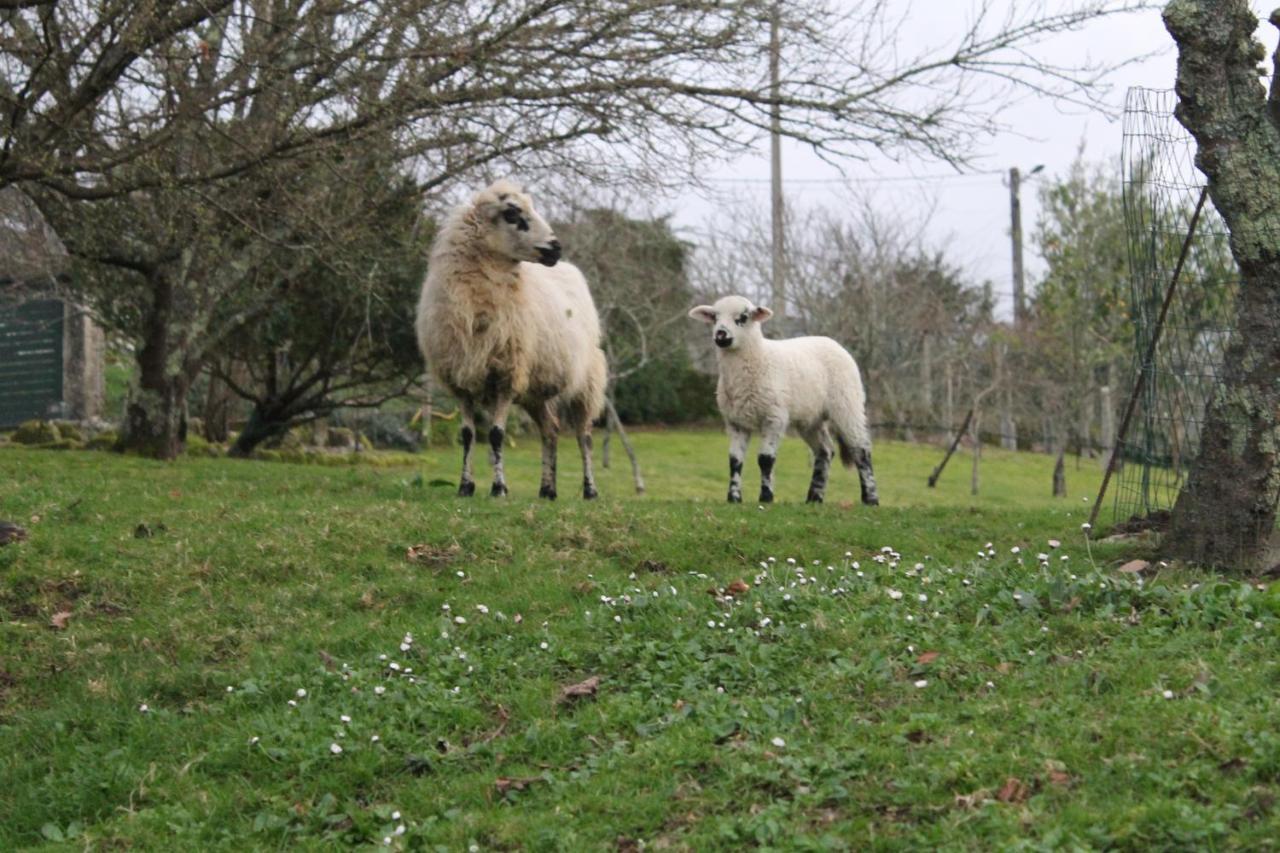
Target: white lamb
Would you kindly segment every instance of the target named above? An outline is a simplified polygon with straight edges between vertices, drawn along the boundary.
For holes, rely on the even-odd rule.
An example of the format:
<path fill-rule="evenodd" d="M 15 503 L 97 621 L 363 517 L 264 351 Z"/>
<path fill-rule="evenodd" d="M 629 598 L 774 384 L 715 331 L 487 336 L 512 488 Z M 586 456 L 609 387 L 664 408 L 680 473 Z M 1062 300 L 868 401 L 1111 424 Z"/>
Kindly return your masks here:
<path fill-rule="evenodd" d="M 584 471 L 583 494 L 588 500 L 597 496 L 591 460 L 591 425 L 603 407 L 606 372 L 598 315 L 582 273 L 570 263 L 558 263 L 562 250 L 549 225 L 534 211 L 531 200 L 514 183 L 498 181 L 452 212 L 436 236 L 417 310 L 416 329 L 420 348 L 435 376 L 460 402 L 463 463 L 459 495 L 473 495 L 472 455 L 477 411 L 485 415 L 492 425 L 488 436 L 494 477 L 491 495 L 507 494 L 502 457 L 505 423 L 512 402 L 526 409 L 541 433 L 543 454 L 540 498 L 556 498 L 556 443 L 561 417 L 577 435 Z"/>
<path fill-rule="evenodd" d="M 729 502 L 741 502 L 741 472 L 752 432 L 762 433 L 758 461 L 761 472 L 760 502 L 773 501 L 773 473 L 778 446 L 789 424 L 794 426 L 814 452 L 814 468 L 806 502 L 823 502 L 833 450 L 832 432 L 845 468 L 856 467 L 860 475 L 862 503 L 874 506 L 879 503 L 871 460 L 871 441 L 865 418 L 865 395 L 858 367 L 850 354 L 831 338 L 812 336 L 779 341 L 765 339 L 759 326 L 774 312 L 737 295 L 720 298 L 714 305 L 693 308 L 688 316 L 712 325 L 719 369 L 717 402 L 725 420 L 730 442 Z"/>

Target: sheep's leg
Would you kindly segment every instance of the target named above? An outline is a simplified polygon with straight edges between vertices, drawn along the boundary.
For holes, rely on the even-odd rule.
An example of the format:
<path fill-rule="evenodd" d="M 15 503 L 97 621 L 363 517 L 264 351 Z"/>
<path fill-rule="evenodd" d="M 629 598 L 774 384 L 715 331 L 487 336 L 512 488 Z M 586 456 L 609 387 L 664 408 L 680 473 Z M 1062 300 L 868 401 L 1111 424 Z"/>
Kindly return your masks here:
<path fill-rule="evenodd" d="M 491 496 L 498 497 L 508 494 L 508 490 L 505 482 L 503 463 L 503 449 L 505 438 L 505 425 L 511 401 L 509 397 L 498 398 L 493 410 L 492 425 L 489 432 L 490 460 L 493 471 L 493 481 L 491 489 Z"/>
<path fill-rule="evenodd" d="M 550 500 L 555 500 L 557 496 L 556 484 L 557 478 L 557 449 L 559 424 L 555 413 L 550 405 L 544 403 L 541 407 L 531 408 L 529 412 L 539 430 L 542 442 L 542 470 L 539 497 Z"/>
<path fill-rule="evenodd" d="M 475 485 L 472 469 L 472 453 L 476 436 L 475 427 L 475 412 L 473 404 L 468 400 L 460 400 L 459 404 L 461 424 L 460 437 L 463 447 L 462 470 L 458 492 L 458 496 L 467 497 L 474 495 Z"/>
<path fill-rule="evenodd" d="M 593 444 L 589 420 L 585 428 L 578 435 L 578 443 L 582 458 L 583 472 L 583 497 L 587 500 L 595 499 L 598 495 L 593 473 L 592 450 Z"/>
<path fill-rule="evenodd" d="M 729 452 L 729 461 L 730 479 L 727 500 L 731 503 L 742 503 L 742 474 L 745 458 L 751 435 L 750 431 L 728 424 L 727 429 L 730 441 Z"/>
<path fill-rule="evenodd" d="M 761 474 L 761 484 L 759 502 L 764 503 L 770 503 L 774 500 L 773 481 L 773 472 L 779 446 L 786 429 L 786 420 L 775 420 L 765 422 L 762 432 L 759 453 L 757 459 Z"/>
<path fill-rule="evenodd" d="M 861 500 L 864 505 L 879 506 L 879 501 L 877 488 L 871 460 L 871 451 L 869 447 L 865 448 L 858 447 L 853 450 L 854 462 L 859 474 L 861 489 Z"/>
<path fill-rule="evenodd" d="M 805 503 L 823 503 L 831 461 L 834 455 L 834 446 L 829 432 L 825 424 L 820 424 L 818 427 L 805 431 L 802 435 L 814 454 L 814 466 L 811 481 Z"/>

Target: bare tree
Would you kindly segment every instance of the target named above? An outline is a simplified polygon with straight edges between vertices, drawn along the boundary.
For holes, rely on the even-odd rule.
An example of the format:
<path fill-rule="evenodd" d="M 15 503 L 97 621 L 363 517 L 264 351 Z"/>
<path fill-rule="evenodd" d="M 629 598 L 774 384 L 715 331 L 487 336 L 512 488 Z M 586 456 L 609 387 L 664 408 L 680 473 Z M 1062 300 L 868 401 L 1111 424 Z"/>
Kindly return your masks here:
<path fill-rule="evenodd" d="M 392 146 L 395 158 L 410 165 L 422 191 L 436 190 L 481 170 L 518 168 L 525 175 L 572 173 L 597 179 L 671 184 L 689 179 L 704 159 L 740 149 L 768 129 L 772 108 L 781 112 L 781 132 L 834 159 L 876 147 L 963 163 L 975 140 L 997 127 L 1000 108 L 1017 91 L 1083 102 L 1095 95 L 1102 67 L 1050 65 L 1029 50 L 1053 34 L 1140 6 L 1130 0 L 1023 4 L 1004 17 L 986 0 L 976 3 L 969 28 L 924 48 L 906 32 L 888 0 L 865 0 L 840 13 L 821 0 L 790 3 L 781 18 L 783 78 L 774 94 L 761 61 L 773 0 L 543 0 L 519 5 L 492 0 L 335 0 L 223 0 L 151 4 L 65 0 L 0 5 L 0 188 L 15 183 L 30 192 L 96 281 L 134 294 L 124 328 L 136 336 L 140 372 L 125 427 L 126 445 L 169 458 L 183 447 L 186 391 L 204 363 L 207 348 L 240 322 L 220 323 L 215 309 L 258 310 L 261 291 L 251 272 L 262 257 L 284 245 L 302 253 L 324 238 L 302 214 L 285 223 L 260 217 L 255 200 L 294 187 L 296 161 L 340 158 L 362 146 Z M 117 245 L 104 238 L 122 222 L 133 228 Z"/>
<path fill-rule="evenodd" d="M 1209 195 L 1230 230 L 1230 246 L 1241 272 L 1234 337 L 1225 354 L 1223 380 L 1207 409 L 1198 458 L 1176 503 L 1165 547 L 1172 556 L 1245 572 L 1267 568 L 1276 561 L 1272 547 L 1280 489 L 1280 385 L 1275 381 L 1280 358 L 1280 143 L 1280 50 L 1274 55 L 1270 92 L 1260 83 L 1258 65 L 1267 55 L 1254 36 L 1258 23 L 1246 0 L 1175 0 L 1166 6 L 1163 19 L 1179 50 L 1176 117 L 1194 136 L 1198 145 L 1197 166 L 1209 177 Z M 1280 28 L 1279 9 L 1269 19 Z"/>

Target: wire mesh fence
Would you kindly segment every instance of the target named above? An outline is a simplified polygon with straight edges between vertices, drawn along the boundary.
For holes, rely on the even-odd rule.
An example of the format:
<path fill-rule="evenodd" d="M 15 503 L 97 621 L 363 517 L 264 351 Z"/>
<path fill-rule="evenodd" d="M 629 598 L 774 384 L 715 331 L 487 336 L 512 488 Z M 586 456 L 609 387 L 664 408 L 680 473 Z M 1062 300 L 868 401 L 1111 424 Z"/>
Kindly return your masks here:
<path fill-rule="evenodd" d="M 1130 311 L 1134 327 L 1132 389 L 1144 372 L 1145 378 L 1125 435 L 1117 442 L 1117 467 L 1111 491 L 1114 519 L 1122 520 L 1172 507 L 1198 451 L 1206 406 L 1219 379 L 1224 353 L 1231 336 L 1239 274 L 1229 249 L 1227 228 L 1207 198 L 1198 220 L 1194 215 L 1206 181 L 1195 165 L 1195 141 L 1173 116 L 1177 96 L 1172 91 L 1135 88 L 1128 91 L 1123 124 L 1122 169 L 1131 289 Z M 1162 327 L 1159 321 L 1167 295 L 1170 301 Z"/>

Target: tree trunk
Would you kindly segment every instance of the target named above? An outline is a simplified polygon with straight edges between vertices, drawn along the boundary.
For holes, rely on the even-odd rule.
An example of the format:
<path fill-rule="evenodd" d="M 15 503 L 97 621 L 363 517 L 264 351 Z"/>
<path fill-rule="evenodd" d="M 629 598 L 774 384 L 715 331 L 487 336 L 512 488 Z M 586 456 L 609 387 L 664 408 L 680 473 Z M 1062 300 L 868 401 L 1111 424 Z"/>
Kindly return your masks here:
<path fill-rule="evenodd" d="M 147 320 L 143 344 L 137 355 L 138 377 L 136 384 L 130 391 L 122 433 L 117 444 L 118 449 L 149 457 L 170 460 L 180 455 L 185 449 L 187 419 L 186 397 L 191 382 L 182 369 L 181 358 L 173 350 L 171 327 L 173 320 L 173 287 L 167 278 L 158 278 L 153 285 L 154 301 Z"/>
<path fill-rule="evenodd" d="M 981 413 L 975 411 L 971 423 L 971 436 L 973 444 L 973 450 L 971 476 L 971 495 L 976 496 L 979 492 L 979 469 L 982 445 L 981 440 Z"/>
<path fill-rule="evenodd" d="M 1209 195 L 1229 228 L 1231 250 L 1241 272 L 1235 332 L 1224 358 L 1222 380 L 1206 410 L 1199 455 L 1176 502 L 1164 547 L 1167 554 L 1198 563 L 1245 572 L 1266 568 L 1274 561 L 1269 553 L 1280 492 L 1277 452 L 1280 448 L 1280 384 L 1275 379 L 1280 360 L 1280 75 L 1274 75 L 1269 98 L 1258 80 L 1257 66 L 1266 54 L 1253 35 L 1258 23 L 1246 0 L 1175 0 L 1165 7 L 1164 22 L 1179 48 L 1176 116 L 1197 140 L 1197 166 L 1209 177 Z M 1271 24 L 1280 27 L 1280 10 L 1272 13 Z M 1272 61 L 1280 71 L 1280 50 Z"/>
<path fill-rule="evenodd" d="M 1063 441 L 1059 443 L 1053 475 L 1053 497 L 1066 497 L 1067 491 L 1065 476 L 1065 455 L 1066 443 Z"/>
<path fill-rule="evenodd" d="M 285 435 L 293 423 L 287 415 L 283 417 L 271 408 L 256 403 L 244 428 L 239 434 L 235 442 L 228 452 L 229 457 L 246 458 L 262 443 Z"/>
<path fill-rule="evenodd" d="M 1108 365 L 1107 369 L 1108 379 L 1107 384 L 1100 388 L 1101 441 L 1102 449 L 1102 467 L 1104 471 L 1111 463 L 1111 456 L 1116 452 L 1115 421 L 1115 414 L 1111 391 L 1112 385 L 1113 365 Z"/>
<path fill-rule="evenodd" d="M 1017 450 L 1017 426 L 1013 411 L 1012 394 L 1007 389 L 1002 396 L 1002 406 L 1000 416 L 1001 447 L 1006 450 Z"/>
<path fill-rule="evenodd" d="M 211 375 L 203 414 L 204 426 L 204 436 L 209 442 L 222 443 L 229 439 L 232 410 L 239 400 L 230 385 L 216 375 Z M 233 381 L 245 388 L 252 384 L 252 378 L 245 364 L 240 361 L 232 361 L 227 367 Z"/>

